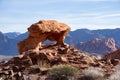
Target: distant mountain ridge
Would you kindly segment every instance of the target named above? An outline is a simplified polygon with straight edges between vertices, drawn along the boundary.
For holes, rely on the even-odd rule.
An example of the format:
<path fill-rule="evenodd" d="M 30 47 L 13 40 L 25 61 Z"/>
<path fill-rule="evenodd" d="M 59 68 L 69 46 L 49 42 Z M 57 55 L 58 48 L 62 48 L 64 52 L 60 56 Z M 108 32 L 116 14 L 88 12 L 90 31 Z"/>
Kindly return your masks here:
<path fill-rule="evenodd" d="M 118 29 L 106 29 L 96 30 L 82 29 L 78 29 L 74 31 L 70 31 L 65 40 L 65 42 L 69 44 L 73 44 L 74 46 L 79 43 L 82 42 L 86 42 L 91 40 L 95 38 L 104 39 L 109 38 L 113 38 L 115 41 L 116 46 L 120 47 L 120 28 L 116 28 Z M 4 55 L 11 54 L 9 55 L 18 54 L 17 49 L 17 43 L 22 40 L 26 38 L 28 36 L 28 32 L 18 35 L 15 36 L 14 39 L 9 36 L 9 33 L 3 34 L 2 32 L 2 35 L 4 35 L 4 39 L 3 37 L 1 38 L 0 39 L 0 44 L 1 42 L 0 47 L 0 54 L 2 55 L 6 54 Z M 4 42 L 7 40 L 9 42 Z M 7 36 L 5 35 L 7 34 Z"/>
<path fill-rule="evenodd" d="M 13 39 L 20 35 L 22 33 L 18 32 L 7 32 L 9 33 L 4 33 L 4 35 L 11 39 Z"/>
<path fill-rule="evenodd" d="M 81 42 L 86 42 L 93 39 L 94 38 L 98 38 L 102 39 L 109 38 L 113 38 L 115 40 L 116 44 L 118 44 L 120 47 L 120 33 L 119 35 L 120 31 L 120 28 L 115 28 L 117 29 L 107 29 L 93 30 L 84 29 L 80 29 L 73 31 L 72 31 L 68 34 L 70 34 L 71 37 L 72 35 L 74 45 L 75 44 Z"/>
<path fill-rule="evenodd" d="M 17 41 L 13 39 L 10 39 L 1 32 L 0 33 L 0 55 L 16 55 L 17 53 L 17 44 L 16 46 L 17 42 Z"/>
<path fill-rule="evenodd" d="M 94 54 L 99 53 L 101 55 L 103 55 L 110 52 L 116 51 L 118 48 L 115 43 L 115 40 L 113 38 L 109 38 L 103 39 L 95 38 L 91 40 L 86 42 L 81 42 L 75 45 L 76 48 L 83 51 Z"/>

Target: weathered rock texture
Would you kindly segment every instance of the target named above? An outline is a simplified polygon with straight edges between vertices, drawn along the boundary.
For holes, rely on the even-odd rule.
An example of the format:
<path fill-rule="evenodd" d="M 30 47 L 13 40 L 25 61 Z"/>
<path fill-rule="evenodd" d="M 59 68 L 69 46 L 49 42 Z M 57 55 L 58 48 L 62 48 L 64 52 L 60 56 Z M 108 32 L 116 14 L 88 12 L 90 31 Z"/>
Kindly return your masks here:
<path fill-rule="evenodd" d="M 116 47 L 115 40 L 113 38 L 109 38 L 105 39 L 94 38 L 94 39 L 84 43 L 85 42 L 78 43 L 76 46 L 77 49 L 90 53 L 94 53 L 98 54 L 98 53 L 103 55 L 107 53 L 112 52 L 116 50 L 117 50 L 117 45 Z"/>
<path fill-rule="evenodd" d="M 62 44 L 62 45 L 64 44 L 64 40 L 66 35 L 70 30 L 70 27 L 67 25 L 63 23 L 60 23 L 54 20 L 42 20 L 37 23 L 31 25 L 28 29 L 29 34 L 28 38 L 27 38 L 24 40 L 18 43 L 18 50 L 20 54 L 23 54 L 21 53 L 29 50 L 34 49 L 38 51 L 41 46 L 42 42 L 46 41 L 44 40 L 57 41 L 56 45 L 57 44 Z"/>
<path fill-rule="evenodd" d="M 28 77 L 32 80 L 44 80 L 46 79 L 42 79 L 43 74 L 44 74 L 48 73 L 46 71 L 50 68 L 55 65 L 64 64 L 70 65 L 76 67 L 80 69 L 84 69 L 89 67 L 91 66 L 95 67 L 99 67 L 103 68 L 107 71 L 111 69 L 111 64 L 107 64 L 105 60 L 101 60 L 95 57 L 96 56 L 89 55 L 79 51 L 80 50 L 75 49 L 74 47 L 70 45 L 65 46 L 55 45 L 57 46 L 49 45 L 44 45 L 42 49 L 36 52 L 36 51 L 31 50 L 27 51 L 22 54 L 15 57 L 14 57 L 8 61 L 6 61 L 0 62 L 0 76 L 8 76 L 9 78 L 14 77 L 15 79 L 16 80 L 25 80 L 24 76 Z M 35 79 L 32 79 L 33 77 L 29 77 L 33 75 L 34 77 Z M 38 78 L 40 78 L 41 79 L 36 79 Z"/>
<path fill-rule="evenodd" d="M 24 78 L 22 77 L 26 75 L 30 74 L 28 75 L 37 74 L 35 73 L 39 74 L 42 69 L 41 68 L 48 68 L 49 66 L 52 67 L 54 65 L 62 64 L 66 64 L 74 66 L 80 68 L 86 68 L 90 66 L 91 64 L 95 64 L 96 58 L 89 55 L 85 54 L 81 52 L 80 52 L 72 46 L 68 45 L 69 46 L 60 47 L 62 46 L 53 46 L 49 45 L 47 46 L 43 46 L 43 47 L 40 51 L 36 52 L 35 50 L 35 52 L 32 50 L 27 51 L 22 54 L 15 57 L 14 57 L 8 61 L 6 61 L 0 62 L 0 75 L 2 74 L 6 76 L 8 75 L 10 77 L 15 77 L 13 76 L 18 75 L 18 79 L 19 78 L 18 80 L 20 80 L 20 78 Z M 17 74 L 20 73 L 22 75 L 19 75 Z M 36 78 L 35 80 L 37 80 Z M 44 78 L 43 80 L 45 80 Z M 39 69 L 40 68 L 40 71 Z M 8 74 L 9 73 L 11 74 Z M 17 77 L 16 79 L 17 80 Z"/>
<path fill-rule="evenodd" d="M 107 63 L 112 64 L 115 66 L 116 65 L 120 64 L 120 49 L 119 49 L 115 51 L 107 54 L 104 56 L 104 59 L 106 59 Z"/>
<path fill-rule="evenodd" d="M 120 61 L 120 49 L 119 49 L 115 51 L 107 54 L 106 53 L 105 58 L 110 59 L 119 59 Z"/>

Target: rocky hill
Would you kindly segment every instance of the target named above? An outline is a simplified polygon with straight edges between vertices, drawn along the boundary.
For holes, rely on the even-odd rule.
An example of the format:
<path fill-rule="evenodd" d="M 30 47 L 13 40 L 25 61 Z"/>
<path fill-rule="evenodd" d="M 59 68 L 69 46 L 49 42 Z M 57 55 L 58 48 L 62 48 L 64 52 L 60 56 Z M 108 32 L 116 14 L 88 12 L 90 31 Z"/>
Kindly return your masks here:
<path fill-rule="evenodd" d="M 62 46 L 45 45 L 44 45 L 42 49 L 41 50 L 36 52 L 36 51 L 31 50 L 27 51 L 20 55 L 16 56 L 12 58 L 8 61 L 4 61 L 0 62 L 0 72 L 1 78 L 5 78 L 4 77 L 8 79 L 8 78 L 11 79 L 11 78 L 17 80 L 25 80 L 25 77 L 22 76 L 27 76 L 31 79 L 29 80 L 37 80 L 38 76 L 39 78 L 39 80 L 47 80 L 44 78 L 47 78 L 47 74 L 49 69 L 50 68 L 55 65 L 64 64 L 70 65 L 79 69 L 83 69 L 87 68 L 91 66 L 95 67 L 102 67 L 106 70 L 111 69 L 112 66 L 108 65 L 105 61 L 101 60 L 101 61 L 97 58 L 95 56 L 89 55 L 79 51 L 80 50 L 75 49 L 74 47 L 70 45 Z M 34 79 L 30 76 L 35 76 Z M 52 80 L 54 79 L 50 79 L 48 80 Z"/>
<path fill-rule="evenodd" d="M 82 51 L 94 54 L 101 54 L 101 55 L 109 53 L 114 51 L 117 50 L 118 47 L 117 47 L 114 39 L 113 38 L 109 38 L 105 39 L 93 38 L 95 39 L 85 42 L 81 42 L 75 45 L 77 49 L 82 50 Z"/>
<path fill-rule="evenodd" d="M 0 62 L 0 78 L 4 80 L 4 79 L 8 80 L 6 79 L 24 80 L 29 78 L 31 80 L 57 80 L 55 79 L 47 79 L 49 78 L 48 75 L 49 71 L 53 66 L 63 64 L 69 65 L 76 68 L 80 70 L 80 71 L 86 69 L 90 67 L 95 67 L 102 68 L 104 71 L 105 75 L 111 74 L 112 69 L 114 66 L 119 64 L 120 60 L 117 60 L 117 61 L 113 59 L 114 63 L 108 63 L 106 60 L 106 59 L 97 58 L 97 57 L 84 53 L 74 48 L 73 46 L 69 45 L 64 46 L 52 45 L 44 45 L 40 50 L 36 52 L 37 51 L 29 50 L 20 55 L 13 57 L 9 60 L 7 62 L 7 60 Z M 82 75 L 84 74 L 80 73 L 77 77 L 78 78 Z"/>

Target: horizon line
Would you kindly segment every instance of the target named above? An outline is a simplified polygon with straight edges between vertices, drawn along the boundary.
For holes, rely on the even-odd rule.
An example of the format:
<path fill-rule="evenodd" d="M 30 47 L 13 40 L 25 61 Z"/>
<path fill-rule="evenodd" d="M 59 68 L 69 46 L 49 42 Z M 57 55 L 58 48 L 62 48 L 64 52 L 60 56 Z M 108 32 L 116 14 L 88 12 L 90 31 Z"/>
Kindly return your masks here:
<path fill-rule="evenodd" d="M 80 29 L 70 30 L 71 31 L 83 30 L 111 30 L 120 29 L 120 28 L 110 28 L 98 29 L 94 29 L 82 28 L 78 28 Z M 14 33 L 14 32 L 22 34 L 27 32 L 29 31 L 23 32 L 16 31 L 4 32 L 0 31 L 0 32 L 4 34 L 9 33 Z"/>

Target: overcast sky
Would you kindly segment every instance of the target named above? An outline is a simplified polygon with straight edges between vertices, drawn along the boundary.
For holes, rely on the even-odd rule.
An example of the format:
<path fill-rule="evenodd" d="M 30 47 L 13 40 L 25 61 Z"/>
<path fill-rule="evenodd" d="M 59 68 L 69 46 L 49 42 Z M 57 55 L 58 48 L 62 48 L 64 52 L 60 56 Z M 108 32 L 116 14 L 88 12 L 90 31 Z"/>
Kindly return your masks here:
<path fill-rule="evenodd" d="M 92 29 L 97 29 L 116 28 L 120 28 L 120 0 L 0 0 L 0 31 L 4 32 L 26 32 L 28 27 L 32 24 L 44 19 L 54 19 L 60 22 L 63 22 L 69 25 L 73 31 L 74 30 L 83 28 Z"/>

